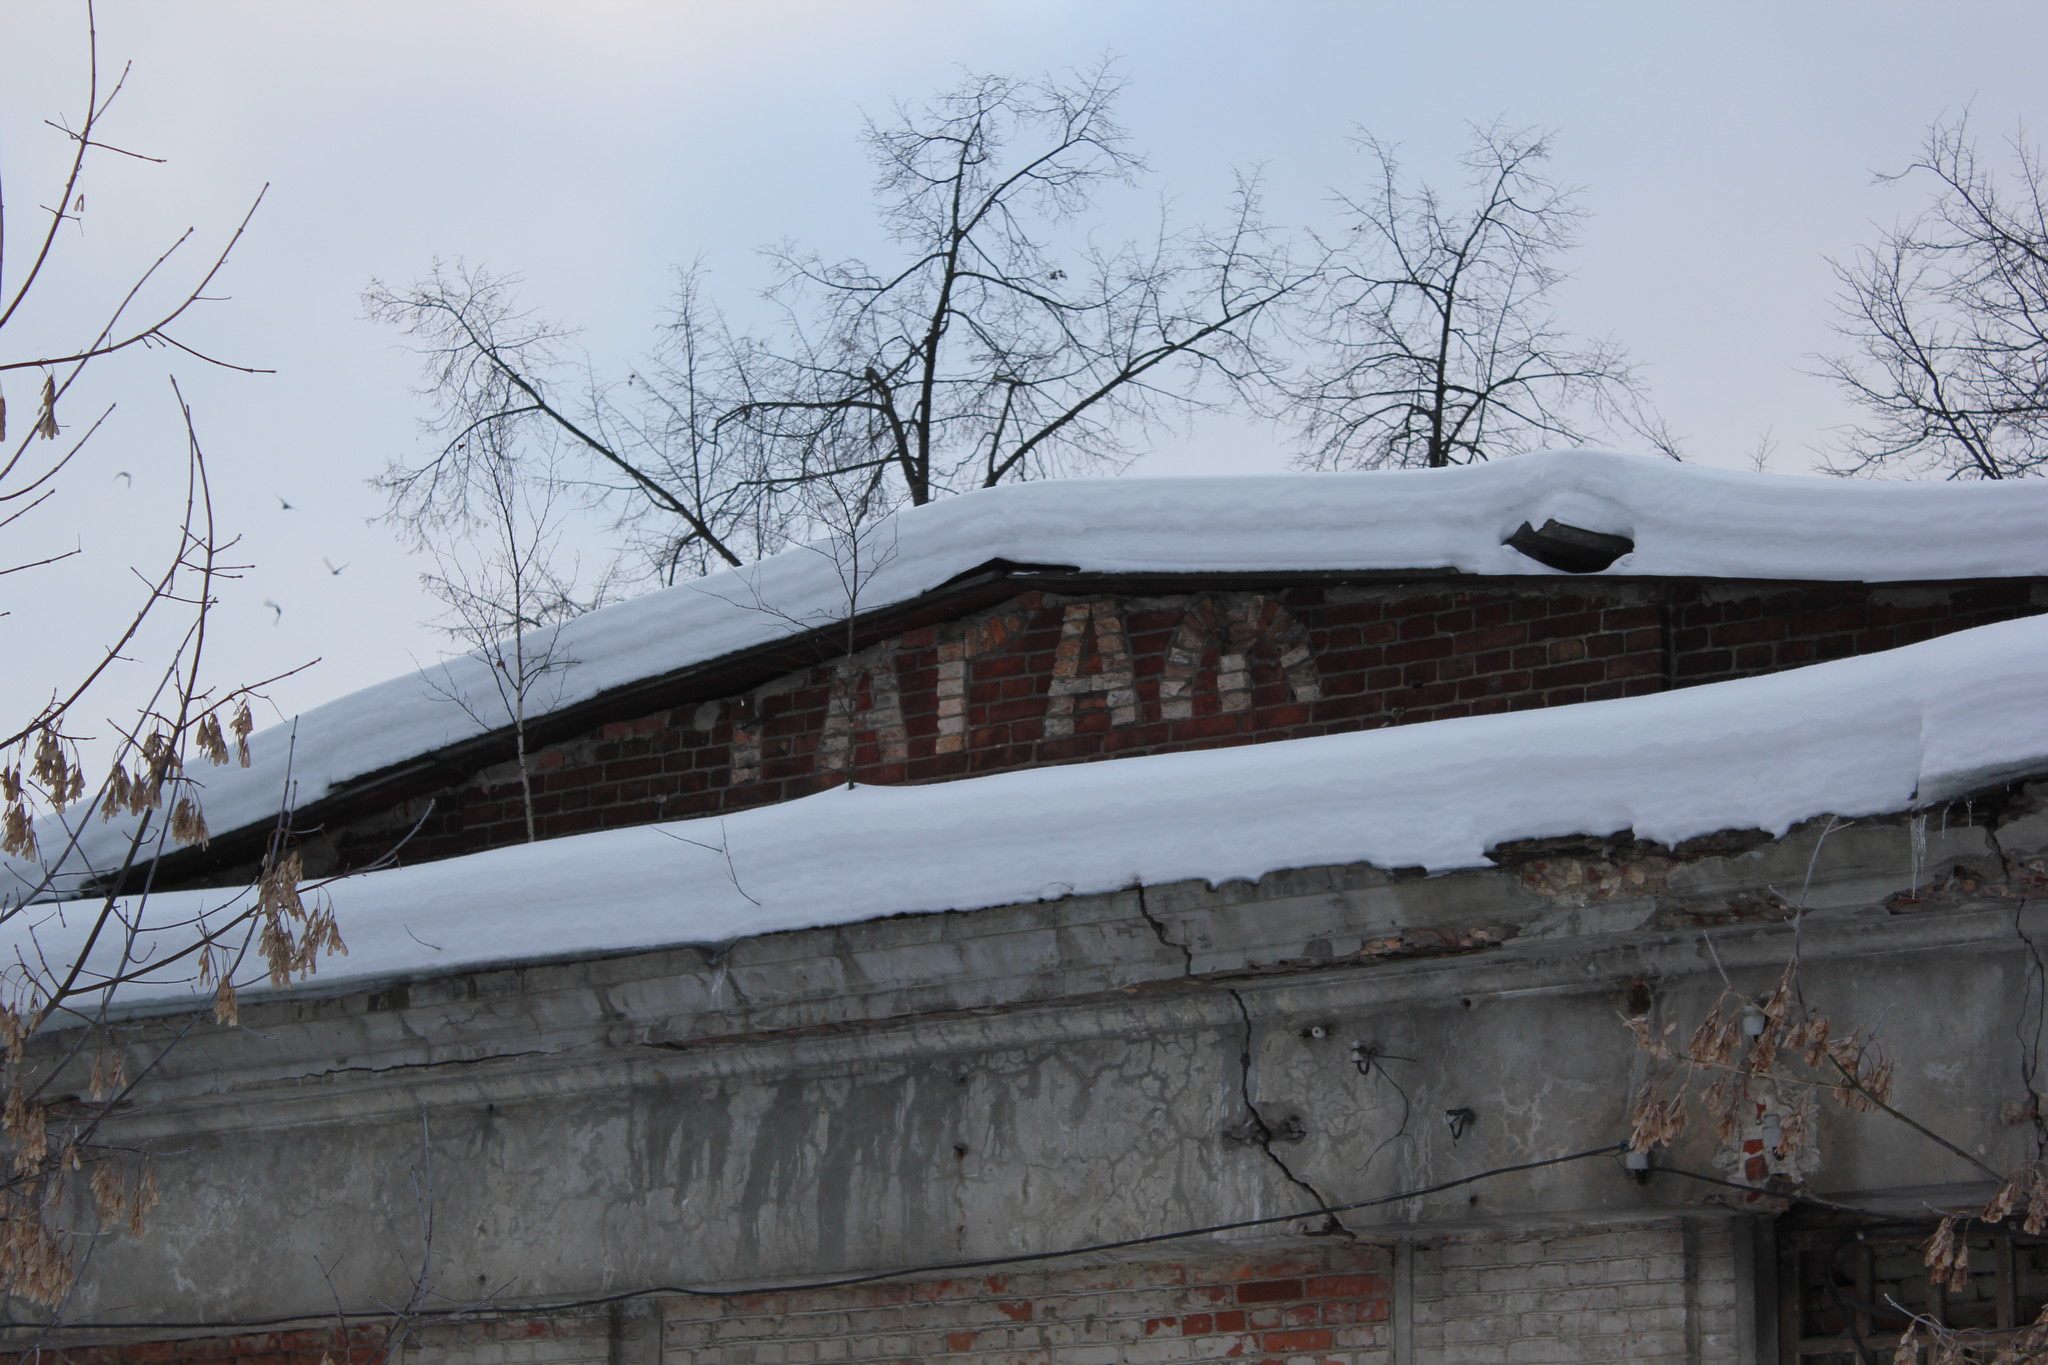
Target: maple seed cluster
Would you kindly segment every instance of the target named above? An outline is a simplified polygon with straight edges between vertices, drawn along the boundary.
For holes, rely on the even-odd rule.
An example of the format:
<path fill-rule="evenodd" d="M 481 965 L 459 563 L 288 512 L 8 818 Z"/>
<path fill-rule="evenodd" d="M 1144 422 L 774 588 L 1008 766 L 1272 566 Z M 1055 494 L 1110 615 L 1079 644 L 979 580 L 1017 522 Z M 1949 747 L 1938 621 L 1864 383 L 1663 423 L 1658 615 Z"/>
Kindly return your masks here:
<path fill-rule="evenodd" d="M 1830 1016 L 1798 999 L 1796 963 L 1788 964 L 1769 996 L 1754 1002 L 1731 990 L 1724 992 L 1681 1049 L 1674 1051 L 1669 1042 L 1675 1022 L 1656 1032 L 1647 1014 L 1625 1020 L 1638 1048 L 1670 1066 L 1643 1086 L 1631 1111 L 1630 1150 L 1643 1151 L 1677 1141 L 1685 1131 L 1692 1101 L 1714 1116 L 1717 1142 L 1728 1146 L 1756 1110 L 1758 1085 L 1795 1090 L 1799 1096 L 1779 1120 L 1779 1137 L 1770 1149 L 1773 1156 L 1783 1159 L 1813 1144 L 1816 1116 L 1813 1097 L 1824 1090 L 1849 1111 L 1864 1112 L 1887 1107 L 1894 1080 L 1894 1064 L 1861 1029 L 1837 1037 Z"/>
<path fill-rule="evenodd" d="M 1672 1045 L 1675 1021 L 1657 1030 L 1647 1012 L 1623 1020 L 1638 1048 L 1667 1066 L 1641 1088 L 1631 1112 L 1630 1149 L 1642 1152 L 1682 1137 L 1694 1102 L 1715 1117 L 1716 1141 L 1732 1148 L 1747 1119 L 1759 1112 L 1754 1089 L 1797 1090 L 1798 1098 L 1779 1118 L 1779 1135 L 1769 1151 L 1783 1160 L 1815 1142 L 1815 1096 L 1824 1090 L 1848 1111 L 1890 1113 L 1895 1064 L 1861 1028 L 1838 1037 L 1828 1014 L 1801 1001 L 1796 960 L 1788 964 L 1768 996 L 1755 1001 L 1726 990 L 1680 1049 Z M 2011 1172 L 1983 1208 L 1944 1212 L 1922 1251 L 1930 1282 L 1953 1293 L 1966 1289 L 1970 1271 L 1969 1224 L 1981 1223 L 1995 1227 L 2017 1217 L 2026 1235 L 2048 1232 L 2048 1162 L 2030 1161 Z M 1893 1365 L 2048 1365 L 2048 1309 L 2001 1344 L 1982 1333 L 1961 1332 L 1928 1318 L 1915 1318 L 1898 1342 Z"/>
<path fill-rule="evenodd" d="M 144 1166 L 90 1145 L 86 1132 L 37 1098 L 41 1088 L 27 1061 L 28 1043 L 57 1006 L 33 984 L 19 984 L 0 1001 L 0 1053 L 4 1053 L 5 1094 L 0 1101 L 0 1140 L 4 1140 L 6 1174 L 0 1177 L 0 1281 L 12 1295 L 50 1305 L 70 1293 L 76 1274 L 66 1234 L 52 1224 L 48 1211 L 63 1202 L 66 1177 L 91 1168 L 87 1182 L 101 1227 L 124 1224 L 137 1235 L 158 1199 L 155 1175 Z M 87 809 L 97 809 L 105 821 L 168 809 L 166 827 L 176 844 L 204 848 L 210 837 L 193 782 L 185 776 L 181 739 L 211 764 L 249 766 L 253 720 L 246 698 L 234 698 L 190 720 L 161 721 L 127 744 Z M 16 760 L 0 767 L 0 851 L 29 862 L 41 859 L 34 826 L 39 806 L 61 813 L 85 799 L 86 779 L 75 745 L 60 729 L 61 715 L 46 717 L 21 740 Z M 304 870 L 297 854 L 267 860 L 253 913 L 261 922 L 260 946 L 275 986 L 310 973 L 322 951 L 345 952 L 331 909 L 307 907 L 297 887 Z M 229 955 L 210 933 L 197 955 L 201 980 L 216 986 L 215 1017 L 231 1027 L 238 1019 Z M 87 1088 L 95 1105 L 112 1103 L 128 1085 L 126 1059 L 117 1045 L 97 1054 Z"/>

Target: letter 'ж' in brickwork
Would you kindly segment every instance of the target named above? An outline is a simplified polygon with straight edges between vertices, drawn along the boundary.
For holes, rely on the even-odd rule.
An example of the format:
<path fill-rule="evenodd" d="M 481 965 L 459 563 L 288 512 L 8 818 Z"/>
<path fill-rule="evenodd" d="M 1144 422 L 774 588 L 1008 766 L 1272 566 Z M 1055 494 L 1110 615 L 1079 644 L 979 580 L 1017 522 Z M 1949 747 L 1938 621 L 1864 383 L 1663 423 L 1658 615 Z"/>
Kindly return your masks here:
<path fill-rule="evenodd" d="M 1193 688 L 1207 649 L 1214 642 L 1219 650 L 1217 688 L 1221 712 L 1245 711 L 1253 705 L 1249 650 L 1262 637 L 1270 643 L 1287 678 L 1295 702 L 1315 701 L 1321 696 L 1320 680 L 1306 629 L 1279 603 L 1258 594 L 1231 594 L 1219 613 L 1217 598 L 1204 597 L 1190 608 L 1177 630 L 1165 663 L 1159 690 L 1162 720 L 1185 719 L 1193 715 Z"/>
<path fill-rule="evenodd" d="M 835 670 L 828 710 L 822 729 L 817 761 L 819 770 L 844 772 L 850 770 L 856 735 L 861 732 L 874 734 L 884 762 L 903 762 L 908 756 L 908 742 L 895 663 L 896 640 L 891 641 L 854 659 L 843 661 Z M 866 679 L 871 706 L 859 709 L 862 680 Z"/>
<path fill-rule="evenodd" d="M 983 621 L 965 625 L 960 638 L 940 641 L 937 651 L 936 717 L 937 729 L 935 752 L 941 754 L 961 752 L 966 746 L 968 661 L 1000 649 L 1023 632 L 1028 621 L 1024 612 L 1013 608 Z"/>

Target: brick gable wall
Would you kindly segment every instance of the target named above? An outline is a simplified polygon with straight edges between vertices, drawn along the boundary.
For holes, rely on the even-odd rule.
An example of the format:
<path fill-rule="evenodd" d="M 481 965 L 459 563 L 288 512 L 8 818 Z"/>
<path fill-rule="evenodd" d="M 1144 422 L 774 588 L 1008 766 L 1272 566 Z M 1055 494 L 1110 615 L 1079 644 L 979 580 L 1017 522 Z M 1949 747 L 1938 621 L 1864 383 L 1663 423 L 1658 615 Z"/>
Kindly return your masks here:
<path fill-rule="evenodd" d="M 963 620 L 909 631 L 837 661 L 791 673 L 745 693 L 618 719 L 533 754 L 537 825 L 542 837 L 738 810 L 809 794 L 845 782 L 925 782 L 1060 763 L 1251 743 L 1637 695 L 1863 654 L 2048 609 L 2044 586 L 2029 580 L 1882 586 L 1822 583 L 1646 583 L 1548 580 L 1468 580 L 1165 595 L 1027 593 Z M 520 841 L 526 835 L 516 771 L 504 764 L 441 792 L 402 859 L 421 862 Z M 379 855 L 427 809 L 424 798 L 334 832 L 320 865 L 353 865 Z"/>

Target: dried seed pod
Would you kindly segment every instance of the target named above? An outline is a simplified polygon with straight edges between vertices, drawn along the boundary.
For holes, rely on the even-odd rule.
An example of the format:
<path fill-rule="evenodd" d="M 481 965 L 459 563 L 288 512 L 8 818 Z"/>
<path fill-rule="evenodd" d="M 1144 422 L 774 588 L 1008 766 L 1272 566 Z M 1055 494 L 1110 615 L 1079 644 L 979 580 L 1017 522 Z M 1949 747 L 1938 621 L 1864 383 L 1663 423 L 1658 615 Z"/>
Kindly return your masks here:
<path fill-rule="evenodd" d="M 1948 1215 L 1940 1219 L 1934 1232 L 1923 1246 L 1923 1265 L 1930 1271 L 1930 1279 L 1937 1281 L 1946 1274 L 1955 1254 L 1956 1241 L 1955 1230 L 1958 1216 Z"/>
<path fill-rule="evenodd" d="M 1923 1248 L 1923 1264 L 1928 1268 L 1930 1284 L 1945 1285 L 1950 1291 L 1960 1291 L 1967 1287 L 1969 1270 L 1969 1249 L 1966 1237 L 1957 1236 L 1958 1225 L 1965 1215 L 1947 1214 L 1942 1217 L 1935 1231 Z"/>
<path fill-rule="evenodd" d="M 5 805 L 4 821 L 0 821 L 0 851 L 33 862 L 39 858 L 39 849 L 35 838 L 32 819 L 24 803 L 18 799 L 9 799 Z"/>
<path fill-rule="evenodd" d="M 225 765 L 228 760 L 227 744 L 216 716 L 210 713 L 201 718 L 194 731 L 194 742 L 204 756 L 217 766 Z"/>
<path fill-rule="evenodd" d="M 1880 1105 L 1888 1103 L 1894 1081 L 1894 1062 L 1887 1056 L 1882 1056 L 1863 1083 L 1871 1101 Z"/>
<path fill-rule="evenodd" d="M 11 1006 L 0 1005 L 0 1043 L 4 1043 L 6 1055 L 10 1061 L 19 1062 L 24 1055 L 28 1036 L 30 1031 L 20 1013 Z"/>
<path fill-rule="evenodd" d="M 105 785 L 105 792 L 101 805 L 102 819 L 110 822 L 117 813 L 131 808 L 133 797 L 133 783 L 124 765 L 117 760 L 111 770 Z"/>
<path fill-rule="evenodd" d="M 1713 1010 L 1704 1018 L 1694 1031 L 1688 1044 L 1687 1053 L 1689 1058 L 1703 1063 L 1716 1064 L 1725 1062 L 1728 1057 L 1724 1012 L 1722 1005 L 1717 1003 Z"/>
<path fill-rule="evenodd" d="M 1810 1014 L 1803 1026 L 1806 1030 L 1807 1040 L 1801 1049 L 1802 1060 L 1809 1068 L 1820 1069 L 1826 1061 L 1829 1039 L 1831 1032 L 1831 1021 L 1825 1014 Z"/>
<path fill-rule="evenodd" d="M 17 1083 L 10 1086 L 4 1109 L 0 1109 L 0 1127 L 16 1144 L 14 1167 L 17 1174 L 27 1175 L 40 1170 L 48 1156 L 49 1140 L 46 1112 L 42 1106 L 29 1104 Z"/>
<path fill-rule="evenodd" d="M 190 796 L 182 796 L 174 803 L 170 820 L 170 829 L 173 839 L 184 845 L 196 845 L 202 849 L 210 844 L 209 831 L 199 806 Z"/>
<path fill-rule="evenodd" d="M 1788 962 L 1771 994 L 1760 1007 L 1772 1024 L 1781 1023 L 1788 1015 L 1792 1006 L 1795 984 L 1794 976 L 1795 962 Z"/>
<path fill-rule="evenodd" d="M 1731 1144 L 1740 1130 L 1751 1102 L 1748 1076 L 1737 1074 L 1726 1078 L 1716 1128 L 1718 1140 L 1724 1145 Z"/>
<path fill-rule="evenodd" d="M 142 1235 L 145 1225 L 145 1215 L 159 1203 L 159 1195 L 153 1170 L 144 1169 L 136 1184 L 136 1189 L 130 1202 L 129 1231 L 131 1236 L 138 1237 Z"/>
<path fill-rule="evenodd" d="M 1646 1151 L 1658 1145 L 1668 1145 L 1682 1134 L 1686 1118 L 1683 1089 L 1675 1089 L 1669 1096 L 1661 1098 L 1657 1095 L 1655 1081 L 1643 1085 L 1631 1110 L 1631 1132 L 1628 1146 L 1635 1151 Z"/>
<path fill-rule="evenodd" d="M 152 782 L 160 784 L 164 779 L 175 774 L 180 767 L 175 745 L 170 735 L 160 731 L 154 731 L 143 740 L 142 753 L 147 764 Z"/>
<path fill-rule="evenodd" d="M 2048 1178 L 2038 1167 L 2032 1170 L 2022 1226 L 2027 1235 L 2038 1235 L 2048 1228 Z"/>
<path fill-rule="evenodd" d="M 1784 1157 L 1810 1146 L 1813 1141 L 1812 1129 L 1814 1114 L 1811 1091 L 1802 1094 L 1781 1120 L 1781 1138 L 1776 1150 L 1777 1156 Z"/>
<path fill-rule="evenodd" d="M 250 766 L 251 760 L 248 739 L 253 729 L 253 722 L 246 698 L 240 701 L 230 723 L 230 729 L 234 737 L 239 765 L 245 768 Z"/>
<path fill-rule="evenodd" d="M 1775 1065 L 1779 1044 L 1778 1029 L 1772 1024 L 1768 1024 L 1763 1033 L 1758 1036 L 1748 1055 L 1747 1062 L 1751 1069 L 1760 1072 L 1768 1072 Z"/>
<path fill-rule="evenodd" d="M 2008 1175 L 1984 1207 L 1981 1216 L 1986 1222 L 1994 1224 L 2003 1222 L 2021 1201 L 2027 1174 L 2023 1168 Z"/>
<path fill-rule="evenodd" d="M 32 771 L 34 777 L 61 807 L 70 785 L 67 757 L 63 745 L 49 729 L 44 728 L 38 734 Z"/>
<path fill-rule="evenodd" d="M 128 1212 L 126 1192 L 118 1169 L 112 1163 L 102 1163 L 94 1170 L 90 1183 L 98 1215 L 104 1221 L 110 1222 L 125 1216 Z"/>
<path fill-rule="evenodd" d="M 1657 1060 L 1669 1060 L 1670 1052 L 1661 1035 L 1654 1031 L 1652 1021 L 1647 1015 L 1624 1018 L 1624 1026 L 1630 1031 L 1634 1043 L 1638 1050 L 1648 1053 Z M 1665 1033 L 1669 1032 L 1672 1025 L 1667 1025 Z"/>

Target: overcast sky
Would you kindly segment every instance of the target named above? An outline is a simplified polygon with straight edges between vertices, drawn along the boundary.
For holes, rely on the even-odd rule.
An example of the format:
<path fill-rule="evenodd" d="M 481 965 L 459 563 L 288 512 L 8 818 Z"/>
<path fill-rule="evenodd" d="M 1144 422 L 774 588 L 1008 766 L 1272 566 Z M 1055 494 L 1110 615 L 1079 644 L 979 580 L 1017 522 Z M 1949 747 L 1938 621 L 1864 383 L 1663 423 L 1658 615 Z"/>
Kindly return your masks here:
<path fill-rule="evenodd" d="M 1777 440 L 1774 470 L 1803 473 L 1842 410 L 1810 358 L 1828 348 L 1829 255 L 1843 255 L 1922 203 L 1920 187 L 1872 183 L 1909 160 L 1930 122 L 1966 109 L 1986 145 L 2039 120 L 2048 7 L 2035 3 L 1503 4 L 1123 2 L 602 3 L 105 1 L 98 10 L 103 66 L 135 65 L 107 135 L 165 165 L 107 157 L 94 170 L 82 227 L 63 236 L 43 311 L 3 338 L 8 359 L 74 320 L 189 224 L 216 245 L 266 182 L 270 191 L 210 310 L 186 334 L 216 353 L 278 373 L 249 377 L 178 366 L 216 474 L 218 512 L 254 569 L 228 591 L 214 626 L 221 677 L 248 679 L 320 659 L 273 694 L 287 713 L 441 656 L 412 562 L 372 520 L 382 505 L 365 480 L 418 445 L 414 362 L 360 312 L 366 280 L 408 281 L 440 254 L 525 273 L 528 303 L 575 327 L 598 358 L 628 358 L 647 342 L 675 264 L 700 257 L 720 298 L 739 306 L 765 278 L 754 247 L 789 237 L 836 256 L 873 247 L 859 119 L 951 85 L 962 69 L 1027 74 L 1118 58 L 1130 84 L 1120 114 L 1155 171 L 1146 191 L 1105 209 L 1110 231 L 1141 225 L 1166 197 L 1185 220 L 1215 215 L 1237 168 L 1264 165 L 1276 219 L 1327 222 L 1326 191 L 1357 183 L 1356 126 L 1397 143 L 1415 174 L 1449 183 L 1469 122 L 1498 119 L 1555 129 L 1555 176 L 1581 186 L 1592 216 L 1558 307 L 1565 326 L 1625 344 L 1694 459 L 1742 466 L 1767 431 Z M 118 399 L 119 411 L 25 544 L 85 550 L 75 565 L 5 579 L 0 706 L 19 714 L 110 632 L 138 567 L 171 548 L 182 466 L 161 351 L 106 366 L 64 421 Z M 10 214 L 9 271 L 62 142 L 41 120 L 77 113 L 84 75 L 81 5 L 9 0 L 0 5 L 0 161 Z M 1278 471 L 1290 454 L 1278 432 L 1222 420 L 1164 441 L 1135 474 Z M 32 387 L 15 374 L 5 387 L 19 421 Z"/>

